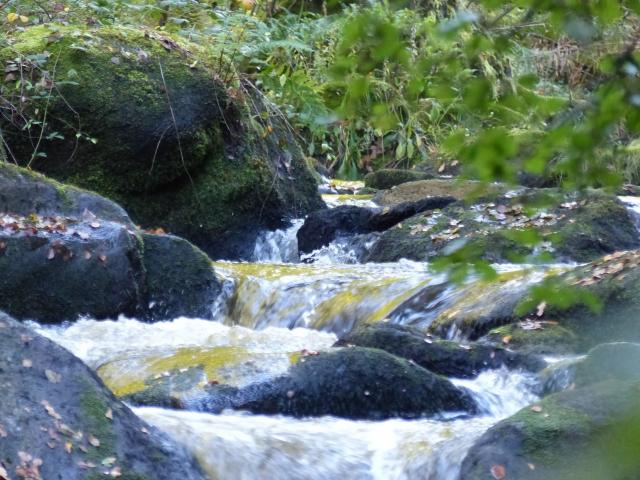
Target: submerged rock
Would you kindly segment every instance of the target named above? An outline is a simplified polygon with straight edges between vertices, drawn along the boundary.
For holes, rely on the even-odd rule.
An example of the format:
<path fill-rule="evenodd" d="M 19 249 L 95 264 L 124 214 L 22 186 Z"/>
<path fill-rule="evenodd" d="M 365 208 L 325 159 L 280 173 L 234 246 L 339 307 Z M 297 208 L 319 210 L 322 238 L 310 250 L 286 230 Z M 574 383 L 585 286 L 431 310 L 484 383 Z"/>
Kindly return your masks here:
<path fill-rule="evenodd" d="M 605 381 L 586 387 L 551 395 L 532 407 L 527 407 L 508 419 L 502 421 L 487 431 L 474 445 L 463 462 L 460 479 L 465 480 L 496 478 L 512 478 L 520 480 L 539 479 L 601 479 L 622 480 L 635 478 L 640 468 L 640 459 L 637 454 L 640 440 L 640 382 Z"/>
<path fill-rule="evenodd" d="M 10 478 L 34 478 L 74 480 L 115 477 L 144 480 L 205 479 L 192 457 L 162 434 L 139 419 L 123 403 L 119 402 L 81 361 L 64 349 L 0 313 L 0 385 L 3 389 L 0 410 L 0 473 L 6 471 Z"/>
<path fill-rule="evenodd" d="M 37 116 L 46 98 L 49 113 L 40 149 L 47 158 L 35 155 L 32 144 L 22 125 L 2 121 L 0 128 L 16 160 L 59 180 L 93 190 L 118 202 L 125 207 L 136 223 L 148 228 L 160 228 L 191 240 L 215 258 L 248 257 L 259 229 L 278 227 L 285 216 L 300 216 L 323 205 L 317 190 L 316 182 L 293 135 L 265 99 L 243 85 L 222 83 L 227 68 L 196 45 L 158 33 L 120 27 L 80 29 L 75 26 L 32 26 L 12 34 L 11 47 L 0 50 L 0 61 L 19 64 L 20 71 L 38 88 L 39 97 L 29 98 L 27 116 Z M 55 90 L 46 90 L 51 70 L 55 70 Z M 37 69 L 26 57 L 38 54 L 41 64 Z M 7 86 L 20 79 L 9 76 Z M 41 54 L 55 50 L 55 58 Z M 269 112 L 268 120 L 261 121 L 263 112 Z"/>
<path fill-rule="evenodd" d="M 99 319 L 124 315 L 159 319 L 185 315 L 211 317 L 210 307 L 220 288 L 208 257 L 185 240 L 167 235 L 150 235 L 138 231 L 118 205 L 92 193 L 65 186 L 15 166 L 1 165 L 0 170 L 0 185 L 7 187 L 0 194 L 0 232 L 0 307 L 17 318 L 56 323 L 86 315 Z"/>
<path fill-rule="evenodd" d="M 386 231 L 371 249 L 365 261 L 376 262 L 396 261 L 402 258 L 423 261 L 465 247 L 468 257 L 485 259 L 491 262 L 536 261 L 536 255 L 547 261 L 589 261 L 605 254 L 624 249 L 638 248 L 640 241 L 634 221 L 623 204 L 615 196 L 596 191 L 589 191 L 579 198 L 566 195 L 556 190 L 532 190 L 516 195 L 489 198 L 470 205 L 460 202 L 428 215 L 417 215 Z M 526 242 L 532 235 L 542 240 L 542 249 L 536 249 Z M 530 211 L 534 205 L 544 205 L 544 210 Z"/>
<path fill-rule="evenodd" d="M 430 371 L 438 374 L 463 378 L 475 377 L 484 370 L 498 368 L 504 365 L 510 368 L 521 368 L 532 371 L 538 371 L 546 366 L 546 362 L 538 357 L 515 353 L 502 348 L 479 344 L 462 345 L 456 342 L 435 339 L 419 330 L 409 327 L 386 323 L 379 323 L 359 327 L 341 339 L 337 345 L 341 346 L 350 345 L 380 349 L 402 358 L 412 361 Z"/>
<path fill-rule="evenodd" d="M 241 388 L 236 388 L 225 385 L 210 385 L 205 395 L 198 395 L 184 400 L 181 407 L 217 413 L 226 408 L 245 410 L 259 414 L 283 414 L 297 417 L 329 415 L 357 419 L 380 419 L 393 417 L 412 418 L 455 412 L 460 413 L 474 413 L 477 407 L 468 392 L 454 386 L 451 382 L 412 363 L 380 350 L 354 347 L 304 356 L 285 375 L 263 383 L 257 383 Z"/>
<path fill-rule="evenodd" d="M 300 252 L 308 253 L 327 245 L 340 235 L 362 233 L 381 232 L 418 213 L 442 208 L 456 200 L 451 197 L 436 197 L 432 198 L 426 198 L 416 202 L 408 202 L 400 204 L 388 209 L 378 210 L 354 206 L 341 206 L 331 209 L 320 210 L 312 213 L 307 217 L 304 224 L 297 232 L 298 246 Z"/>
<path fill-rule="evenodd" d="M 365 188 L 371 188 L 379 190 L 389 189 L 393 187 L 407 182 L 423 180 L 433 178 L 433 175 L 421 171 L 397 169 L 382 169 L 368 173 L 364 179 Z"/>

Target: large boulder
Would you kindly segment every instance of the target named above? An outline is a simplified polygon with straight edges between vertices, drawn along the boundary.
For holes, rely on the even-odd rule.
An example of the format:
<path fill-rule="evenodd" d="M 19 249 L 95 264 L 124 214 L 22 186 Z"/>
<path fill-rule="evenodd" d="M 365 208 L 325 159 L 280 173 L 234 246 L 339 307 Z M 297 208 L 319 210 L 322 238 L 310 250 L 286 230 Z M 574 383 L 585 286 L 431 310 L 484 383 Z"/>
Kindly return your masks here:
<path fill-rule="evenodd" d="M 451 179 L 429 179 L 403 183 L 387 190 L 379 192 L 374 199 L 380 206 L 390 207 L 401 203 L 418 201 L 428 197 L 435 197 L 448 196 L 456 198 L 456 200 L 467 200 L 475 198 L 494 197 L 507 191 L 507 186 L 499 184 L 488 184 L 473 180 Z"/>
<path fill-rule="evenodd" d="M 212 315 L 210 307 L 220 288 L 208 257 L 185 240 L 167 235 L 152 235 L 138 231 L 121 208 L 112 202 L 91 193 L 65 186 L 23 169 L 5 164 L 0 167 L 0 184 L 4 187 L 0 197 L 0 307 L 17 318 L 49 322 L 60 322 L 87 315 L 97 318 L 116 317 L 121 314 L 155 319 L 170 318 L 181 315 L 208 317 Z M 97 216 L 89 208 L 102 216 Z"/>
<path fill-rule="evenodd" d="M 560 479 L 600 479 L 623 480 L 636 478 L 640 467 L 640 459 L 637 454 L 640 444 L 640 383 L 611 380 L 586 387 L 550 395 L 533 407 L 527 407 L 508 419 L 502 421 L 487 431 L 471 448 L 462 465 L 460 480 L 475 480 L 495 478 L 526 480 L 555 478 Z"/>
<path fill-rule="evenodd" d="M 435 339 L 419 330 L 409 327 L 387 323 L 379 323 L 360 326 L 339 340 L 338 345 L 353 345 L 364 347 L 381 349 L 399 357 L 410 360 L 432 372 L 443 375 L 462 378 L 471 378 L 476 376 L 484 370 L 498 368 L 505 366 L 512 368 L 520 368 L 532 371 L 542 370 L 546 366 L 546 362 L 538 357 L 515 353 L 502 348 L 479 344 L 463 345 L 457 342 Z"/>
<path fill-rule="evenodd" d="M 150 31 L 111 27 L 91 29 L 48 25 L 31 27 L 11 35 L 11 46 L 0 51 L 0 59 L 9 71 L 4 92 L 9 97 L 16 81 L 26 77 L 36 86 L 33 94 L 22 100 L 25 118 L 36 119 L 46 111 L 47 119 L 45 130 L 23 129 L 24 125 L 3 120 L 0 127 L 15 159 L 57 179 L 95 191 L 117 201 L 126 208 L 136 223 L 185 236 L 216 258 L 248 256 L 258 229 L 278 227 L 285 216 L 299 216 L 322 205 L 315 181 L 294 138 L 278 114 L 249 88 L 219 79 L 229 79 L 226 63 L 210 56 L 203 48 Z M 32 137 L 42 138 L 35 152 Z"/>
<path fill-rule="evenodd" d="M 383 231 L 416 214 L 442 208 L 454 202 L 454 197 L 433 197 L 414 202 L 401 203 L 390 208 L 376 209 L 345 205 L 330 209 L 319 210 L 310 214 L 305 220 L 304 225 L 297 231 L 298 247 L 300 252 L 309 253 L 326 245 L 341 235 L 357 234 Z"/>
<path fill-rule="evenodd" d="M 190 409 L 203 410 L 217 413 L 226 408 L 245 410 L 260 414 L 281 414 L 299 417 L 329 415 L 358 419 L 380 419 L 393 417 L 414 418 L 448 412 L 473 413 L 478 408 L 466 390 L 454 386 L 450 381 L 408 361 L 380 350 L 354 347 L 327 352 L 315 353 L 302 357 L 285 375 L 263 383 L 257 383 L 241 388 L 236 388 L 225 385 L 209 385 L 206 395 L 198 394 L 182 401 L 181 406 Z"/>
<path fill-rule="evenodd" d="M 0 386 L 2 390 L 2 401 L 0 405 L 0 478 L 58 479 L 73 480 L 107 478 L 111 477 L 134 480 L 167 480 L 172 479 L 199 480 L 204 478 L 193 458 L 162 434 L 136 417 L 127 406 L 117 400 L 91 371 L 78 359 L 64 349 L 0 313 Z"/>
<path fill-rule="evenodd" d="M 550 188 L 549 190 L 529 190 L 516 195 L 495 196 L 470 205 L 463 202 L 456 203 L 429 215 L 417 215 L 386 231 L 372 248 L 366 260 L 378 262 L 393 261 L 403 258 L 421 261 L 464 247 L 469 256 L 495 262 L 521 261 L 544 252 L 544 260 L 585 262 L 618 250 L 638 248 L 640 240 L 634 221 L 625 207 L 615 196 L 598 191 L 586 191 L 579 198 Z M 542 251 L 530 243 L 533 235 L 542 241 Z"/>
<path fill-rule="evenodd" d="M 428 173 L 414 170 L 392 169 L 381 169 L 376 171 L 368 173 L 365 177 L 364 180 L 365 187 L 380 190 L 390 189 L 391 188 L 398 185 L 409 182 L 429 179 L 434 177 Z"/>

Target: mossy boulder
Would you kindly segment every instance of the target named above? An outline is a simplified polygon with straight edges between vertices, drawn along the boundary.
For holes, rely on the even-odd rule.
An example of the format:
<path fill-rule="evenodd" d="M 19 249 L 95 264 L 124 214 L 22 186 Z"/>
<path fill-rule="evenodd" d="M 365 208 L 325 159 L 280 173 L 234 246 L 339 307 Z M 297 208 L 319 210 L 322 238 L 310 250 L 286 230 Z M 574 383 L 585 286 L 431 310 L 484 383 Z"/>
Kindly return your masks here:
<path fill-rule="evenodd" d="M 2 389 L 2 401 L 0 405 L 0 463 L 10 478 L 62 478 L 69 480 L 112 477 L 163 480 L 173 479 L 200 480 L 205 478 L 193 458 L 163 434 L 143 422 L 112 395 L 88 367 L 66 350 L 0 313 L 0 385 Z"/>
<path fill-rule="evenodd" d="M 488 184 L 477 181 L 456 179 L 429 179 L 423 180 L 406 182 L 384 191 L 379 192 L 374 199 L 375 202 L 382 206 L 388 207 L 405 202 L 419 201 L 427 197 L 436 197 L 449 196 L 461 200 L 486 197 L 494 197 L 507 191 L 507 187 L 499 184 Z"/>
<path fill-rule="evenodd" d="M 624 342 L 617 342 L 613 343 L 601 344 L 590 350 L 585 358 L 575 364 L 575 382 L 577 386 L 584 386 L 607 380 L 614 379 L 626 381 L 640 381 L 640 344 Z"/>
<path fill-rule="evenodd" d="M 511 352 L 503 348 L 479 344 L 461 344 L 457 342 L 435 339 L 419 330 L 409 327 L 386 323 L 360 326 L 339 340 L 338 345 L 353 345 L 384 350 L 392 354 L 414 362 L 418 365 L 432 372 L 443 375 L 462 378 L 471 378 L 476 376 L 484 370 L 499 368 L 504 365 L 510 368 L 521 368 L 531 371 L 539 371 L 547 365 L 541 358 Z"/>
<path fill-rule="evenodd" d="M 473 446 L 463 462 L 460 476 L 462 480 L 481 480 L 500 477 L 524 480 L 558 478 L 570 480 L 599 479 L 623 480 L 635 478 L 640 468 L 640 460 L 637 454 L 640 444 L 640 382 L 624 382 L 612 380 L 581 388 L 551 395 L 532 407 L 527 407 L 488 430 Z"/>
<path fill-rule="evenodd" d="M 572 331 L 555 322 L 531 321 L 520 321 L 492 329 L 482 340 L 503 345 L 522 353 L 535 354 L 553 354 L 558 355 L 574 353 L 578 347 L 578 336 Z"/>
<path fill-rule="evenodd" d="M 0 51 L 0 59 L 12 70 L 17 69 L 37 86 L 36 94 L 28 98 L 26 116 L 34 119 L 46 109 L 48 118 L 36 156 L 32 136 L 41 134 L 4 121 L 0 127 L 17 161 L 62 181 L 93 190 L 116 201 L 125 207 L 136 223 L 149 227 L 158 227 L 189 239 L 215 257 L 246 257 L 259 228 L 276 228 L 286 215 L 301 215 L 322 205 L 313 176 L 292 134 L 262 98 L 254 97 L 238 83 L 223 83 L 219 78 L 227 78 L 227 65 L 200 47 L 153 32 L 136 29 L 109 27 L 90 29 L 50 25 L 31 27 L 11 35 L 11 46 Z M 13 87 L 11 78 L 4 84 L 7 92 Z"/>
<path fill-rule="evenodd" d="M 613 253 L 587 264 L 579 266 L 563 274 L 558 275 L 553 281 L 557 283 L 557 287 L 568 289 L 567 294 L 578 300 L 592 300 L 586 303 L 579 302 L 568 308 L 553 306 L 546 308 L 540 320 L 558 321 L 561 325 L 573 331 L 578 337 L 578 347 L 583 350 L 604 342 L 640 342 L 640 274 L 640 250 Z"/>
<path fill-rule="evenodd" d="M 329 415 L 357 419 L 381 419 L 393 417 L 412 418 L 435 415 L 448 412 L 471 413 L 477 411 L 477 405 L 468 392 L 455 386 L 448 380 L 408 361 L 380 350 L 356 347 L 351 347 L 304 357 L 286 375 L 268 382 L 255 384 L 239 389 L 226 386 L 210 385 L 208 397 L 195 398 L 193 408 L 214 412 L 218 412 L 225 408 L 233 408 L 261 414 L 281 414 L 299 417 Z"/>
<path fill-rule="evenodd" d="M 385 190 L 401 184 L 409 182 L 429 179 L 433 177 L 433 176 L 427 173 L 413 170 L 393 169 L 381 169 L 367 174 L 364 179 L 365 188 L 370 188 L 378 190 Z"/>
<path fill-rule="evenodd" d="M 480 258 L 493 262 L 536 261 L 536 256 L 547 261 L 589 261 L 614 251 L 636 248 L 640 245 L 640 239 L 633 219 L 625 207 L 615 196 L 599 191 L 586 191 L 579 197 L 552 189 L 546 190 L 527 190 L 517 195 L 510 195 L 487 198 L 472 204 L 459 202 L 427 215 L 417 215 L 386 231 L 372 248 L 366 260 L 378 262 L 393 261 L 403 258 L 423 261 L 450 251 L 455 246 L 456 251 L 464 247 L 466 255 L 472 258 Z M 542 249 L 532 247 L 530 240 L 535 237 L 542 242 Z"/>
<path fill-rule="evenodd" d="M 153 235 L 140 232 L 118 205 L 93 193 L 60 184 L 16 166 L 3 163 L 0 167 L 0 290 L 0 308 L 18 318 L 56 323 L 86 315 L 96 318 L 114 318 L 121 314 L 151 319 L 166 319 L 181 315 L 211 317 L 211 304 L 221 289 L 208 257 L 186 240 L 168 235 Z"/>

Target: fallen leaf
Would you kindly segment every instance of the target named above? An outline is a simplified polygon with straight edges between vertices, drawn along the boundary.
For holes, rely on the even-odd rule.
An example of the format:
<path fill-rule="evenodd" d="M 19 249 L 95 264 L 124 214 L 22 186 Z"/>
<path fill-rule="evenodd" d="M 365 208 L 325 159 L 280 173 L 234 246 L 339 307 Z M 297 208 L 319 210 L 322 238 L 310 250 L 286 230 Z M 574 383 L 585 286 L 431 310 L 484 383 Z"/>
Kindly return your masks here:
<path fill-rule="evenodd" d="M 41 403 L 49 415 L 57 420 L 61 420 L 62 418 L 55 410 L 50 404 L 47 400 L 43 400 Z"/>
<path fill-rule="evenodd" d="M 61 379 L 62 379 L 62 375 L 54 371 L 47 369 L 46 368 L 45 373 L 45 374 L 48 380 L 52 383 L 60 383 Z"/>
<path fill-rule="evenodd" d="M 115 457 L 108 457 L 104 459 L 103 459 L 101 463 L 104 466 L 112 466 L 117 460 L 117 458 Z"/>
<path fill-rule="evenodd" d="M 32 368 L 33 364 L 32 360 L 26 358 L 22 360 L 22 366 L 25 368 Z"/>
<path fill-rule="evenodd" d="M 533 405 L 531 408 L 532 411 L 538 413 L 542 412 L 542 406 L 538 405 Z"/>
<path fill-rule="evenodd" d="M 6 431 L 6 430 L 2 424 L 0 424 L 0 438 L 6 438 L 8 435 Z"/>
<path fill-rule="evenodd" d="M 106 411 L 105 416 L 105 417 L 109 419 L 109 420 L 113 420 L 113 413 L 111 408 L 110 408 Z"/>
<path fill-rule="evenodd" d="M 69 454 L 71 454 L 73 446 L 71 442 L 66 442 L 64 446 L 65 451 Z"/>
<path fill-rule="evenodd" d="M 48 252 L 47 258 L 50 260 L 54 259 L 55 257 L 55 250 L 52 248 L 50 248 Z"/>
<path fill-rule="evenodd" d="M 507 335 L 502 338 L 502 342 L 505 344 L 509 344 L 511 341 L 512 340 L 512 336 L 511 335 Z"/>
<path fill-rule="evenodd" d="M 121 470 L 120 467 L 114 467 L 109 471 L 109 475 L 114 478 L 117 478 L 122 476 Z"/>
<path fill-rule="evenodd" d="M 101 224 L 98 222 L 92 222 L 91 224 L 90 222 L 90 227 L 94 229 L 96 229 L 100 228 Z"/>
<path fill-rule="evenodd" d="M 542 301 L 537 307 L 536 314 L 539 318 L 540 317 L 544 314 L 545 309 L 547 305 L 545 301 Z"/>
<path fill-rule="evenodd" d="M 506 470 L 504 466 L 496 464 L 492 466 L 490 471 L 493 478 L 497 480 L 501 480 L 505 478 L 506 476 Z"/>
<path fill-rule="evenodd" d="M 10 480 L 7 471 L 1 465 L 0 468 L 0 480 Z"/>
<path fill-rule="evenodd" d="M 88 438 L 88 442 L 94 447 L 98 448 L 101 444 L 98 438 L 97 438 L 92 435 L 91 434 Z"/>

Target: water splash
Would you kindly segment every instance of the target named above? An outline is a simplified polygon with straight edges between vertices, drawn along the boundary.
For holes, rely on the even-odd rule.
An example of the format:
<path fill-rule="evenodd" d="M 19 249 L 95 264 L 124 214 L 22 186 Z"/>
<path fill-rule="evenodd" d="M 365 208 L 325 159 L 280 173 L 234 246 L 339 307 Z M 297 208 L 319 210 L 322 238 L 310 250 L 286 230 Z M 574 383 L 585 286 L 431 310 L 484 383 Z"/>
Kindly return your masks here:
<path fill-rule="evenodd" d="M 301 420 L 275 416 L 271 417 L 228 413 L 217 416 L 192 412 L 181 412 L 152 408 L 138 408 L 135 413 L 151 424 L 168 433 L 192 451 L 211 479 L 263 480 L 322 480 L 339 478 L 345 480 L 453 480 L 457 478 L 461 462 L 469 447 L 495 420 L 490 418 L 479 418 L 464 421 L 458 420 L 450 422 L 389 420 L 382 422 L 351 421 L 329 417 Z"/>
<path fill-rule="evenodd" d="M 261 263 L 296 263 L 300 261 L 298 249 L 297 233 L 304 223 L 304 219 L 293 219 L 289 228 L 261 232 L 256 241 L 253 254 L 253 261 Z"/>

